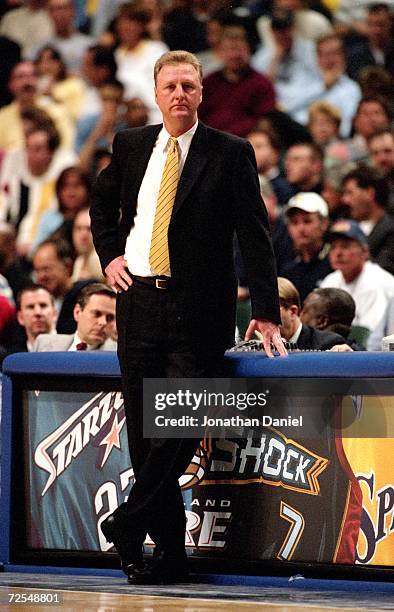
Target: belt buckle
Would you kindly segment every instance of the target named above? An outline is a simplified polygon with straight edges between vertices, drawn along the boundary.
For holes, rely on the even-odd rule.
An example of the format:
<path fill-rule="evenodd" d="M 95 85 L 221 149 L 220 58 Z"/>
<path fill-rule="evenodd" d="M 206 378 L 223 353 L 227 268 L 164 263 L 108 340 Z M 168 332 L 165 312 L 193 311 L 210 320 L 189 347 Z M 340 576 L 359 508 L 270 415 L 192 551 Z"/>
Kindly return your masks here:
<path fill-rule="evenodd" d="M 155 280 L 155 286 L 157 289 L 164 290 L 168 288 L 167 285 L 167 279 L 163 279 L 157 278 Z"/>

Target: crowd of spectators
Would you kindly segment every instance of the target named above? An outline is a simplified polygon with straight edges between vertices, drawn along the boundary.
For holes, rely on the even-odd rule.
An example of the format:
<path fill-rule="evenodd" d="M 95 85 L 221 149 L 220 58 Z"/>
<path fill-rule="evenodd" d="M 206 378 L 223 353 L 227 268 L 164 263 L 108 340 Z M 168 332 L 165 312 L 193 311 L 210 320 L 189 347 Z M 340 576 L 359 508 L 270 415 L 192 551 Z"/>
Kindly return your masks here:
<path fill-rule="evenodd" d="M 98 173 L 110 162 L 112 142 L 118 130 L 159 122 L 160 116 L 154 97 L 153 65 L 166 50 L 184 49 L 197 54 L 204 69 L 203 98 L 198 117 L 210 126 L 248 139 L 255 153 L 262 194 L 268 211 L 277 263 L 284 338 L 302 349 L 380 349 L 382 336 L 394 333 L 394 187 L 393 83 L 394 55 L 393 28 L 394 0 L 378 3 L 347 0 L 192 0 L 77 0 L 4 0 L 0 4 L 0 51 L 2 58 L 0 90 L 0 355 L 18 350 L 33 351 L 39 334 L 75 334 L 81 311 L 80 292 L 92 282 L 105 283 L 91 239 L 89 211 L 91 185 Z M 239 282 L 239 313 L 248 309 L 247 283 L 235 240 L 235 261 Z M 107 339 L 116 342 L 115 322 L 105 322 L 100 344 L 88 343 L 88 348 L 97 348 Z M 71 351 L 79 344 L 74 337 Z"/>

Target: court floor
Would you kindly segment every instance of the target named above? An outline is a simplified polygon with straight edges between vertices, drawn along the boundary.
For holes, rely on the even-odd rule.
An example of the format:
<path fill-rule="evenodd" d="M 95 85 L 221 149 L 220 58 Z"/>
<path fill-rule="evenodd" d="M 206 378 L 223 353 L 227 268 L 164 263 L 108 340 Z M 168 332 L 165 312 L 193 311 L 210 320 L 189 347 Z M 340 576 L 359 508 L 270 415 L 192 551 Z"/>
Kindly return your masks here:
<path fill-rule="evenodd" d="M 102 612 L 124 610 L 140 612 L 259 612 L 296 612 L 326 610 L 352 612 L 358 610 L 394 610 L 394 589 L 387 588 L 388 584 L 370 583 L 366 584 L 354 582 L 353 586 L 348 582 L 330 581 L 330 588 L 325 588 L 324 581 L 312 580 L 305 581 L 299 580 L 286 586 L 256 586 L 237 584 L 210 584 L 199 580 L 198 576 L 189 583 L 167 586 L 146 586 L 134 587 L 127 585 L 123 575 L 100 576 L 19 573 L 5 572 L 0 574 L 0 612 L 34 611 L 53 612 L 57 608 L 63 612 L 67 611 Z"/>

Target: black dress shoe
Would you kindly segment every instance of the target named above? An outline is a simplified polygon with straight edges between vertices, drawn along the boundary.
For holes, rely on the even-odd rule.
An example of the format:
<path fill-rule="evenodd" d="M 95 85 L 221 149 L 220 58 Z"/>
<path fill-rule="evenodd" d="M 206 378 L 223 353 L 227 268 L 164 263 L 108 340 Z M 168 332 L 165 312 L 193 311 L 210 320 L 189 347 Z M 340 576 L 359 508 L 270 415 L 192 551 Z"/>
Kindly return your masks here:
<path fill-rule="evenodd" d="M 128 576 L 129 573 L 127 568 L 134 566 L 141 568 L 146 565 L 143 561 L 143 556 L 142 545 L 140 546 L 135 543 L 130 543 L 124 530 L 121 530 L 119 523 L 113 515 L 111 515 L 101 523 L 101 530 L 108 542 L 114 545 L 121 559 L 122 569 Z"/>
<path fill-rule="evenodd" d="M 146 565 L 145 569 L 139 567 L 128 575 L 128 583 L 134 585 L 171 584 L 185 582 L 189 579 L 186 557 L 175 558 L 167 556 L 165 553 L 159 553 L 152 562 L 151 566 Z"/>

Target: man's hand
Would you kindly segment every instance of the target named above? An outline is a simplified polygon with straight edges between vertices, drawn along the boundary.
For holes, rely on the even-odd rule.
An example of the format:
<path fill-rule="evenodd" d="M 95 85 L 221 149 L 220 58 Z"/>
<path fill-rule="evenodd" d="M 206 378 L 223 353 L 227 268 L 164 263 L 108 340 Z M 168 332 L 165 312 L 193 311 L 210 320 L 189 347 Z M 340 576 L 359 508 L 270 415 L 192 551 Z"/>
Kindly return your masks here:
<path fill-rule="evenodd" d="M 342 345 L 336 345 L 329 349 L 326 350 L 329 352 L 353 352 L 353 350 L 349 345 L 345 344 L 340 344 Z"/>
<path fill-rule="evenodd" d="M 281 356 L 287 356 L 287 351 L 283 344 L 280 332 L 279 327 L 270 321 L 262 319 L 252 319 L 245 334 L 245 341 L 252 339 L 254 332 L 257 331 L 261 336 L 263 343 L 264 349 L 268 357 L 272 358 L 273 356 L 271 348 L 271 342 Z"/>
<path fill-rule="evenodd" d="M 117 293 L 119 293 L 123 290 L 127 290 L 129 286 L 131 286 L 133 282 L 127 269 L 127 263 L 123 256 L 119 256 L 110 262 L 106 268 L 105 267 L 105 272 L 108 283 L 114 290 Z"/>

